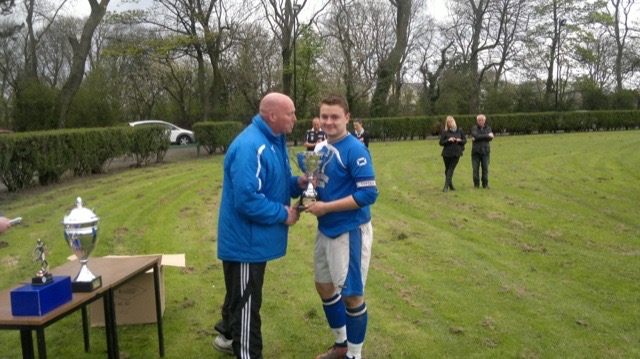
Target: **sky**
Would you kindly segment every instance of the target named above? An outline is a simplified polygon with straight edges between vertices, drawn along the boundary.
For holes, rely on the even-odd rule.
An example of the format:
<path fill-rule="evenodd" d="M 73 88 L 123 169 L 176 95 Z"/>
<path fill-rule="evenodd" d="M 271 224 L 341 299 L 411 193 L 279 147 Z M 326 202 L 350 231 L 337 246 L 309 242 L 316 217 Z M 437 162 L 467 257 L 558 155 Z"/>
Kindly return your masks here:
<path fill-rule="evenodd" d="M 110 0 L 109 4 L 107 8 L 108 11 L 117 11 L 119 12 L 127 10 L 138 9 L 143 9 L 151 6 L 153 0 Z M 72 9 L 73 13 L 82 16 L 88 16 L 90 13 L 90 6 L 88 0 L 70 0 L 70 9 Z"/>
<path fill-rule="evenodd" d="M 108 7 L 108 11 L 122 11 L 136 9 L 145 9 L 150 7 L 153 1 L 154 0 L 110 0 Z M 88 16 L 90 13 L 90 8 L 88 0 L 70 0 L 68 11 L 81 16 Z M 445 3 L 446 0 L 427 0 L 427 5 L 430 9 L 431 14 L 436 18 L 441 18 L 447 15 Z M 311 5 L 318 0 L 309 0 L 305 10 L 310 10 L 310 5 Z M 304 9 L 301 15 L 304 16 Z"/>
<path fill-rule="evenodd" d="M 108 7 L 108 11 L 122 11 L 136 9 L 146 9 L 151 7 L 153 0 L 110 0 Z M 428 9 L 431 14 L 436 20 L 440 20 L 448 16 L 448 12 L 446 6 L 446 0 L 426 0 Z M 83 16 L 88 16 L 90 13 L 90 8 L 88 0 L 68 0 L 69 2 L 67 8 L 68 13 Z M 309 15 L 312 13 L 314 4 L 318 4 L 321 2 L 317 0 L 308 0 L 307 5 L 300 15 L 302 19 L 307 11 Z M 635 12 L 640 13 L 640 7 L 635 7 Z"/>

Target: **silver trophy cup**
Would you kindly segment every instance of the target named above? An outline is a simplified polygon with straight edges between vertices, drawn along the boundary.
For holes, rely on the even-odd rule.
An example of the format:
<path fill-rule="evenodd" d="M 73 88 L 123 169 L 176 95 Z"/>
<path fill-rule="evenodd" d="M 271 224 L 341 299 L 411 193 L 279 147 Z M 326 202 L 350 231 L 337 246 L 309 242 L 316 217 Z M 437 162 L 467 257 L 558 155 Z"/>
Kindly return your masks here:
<path fill-rule="evenodd" d="M 304 211 L 308 206 L 316 202 L 318 195 L 313 184 L 313 179 L 323 172 L 324 167 L 330 162 L 333 153 L 330 151 L 319 152 L 309 151 L 300 152 L 294 153 L 294 162 L 300 170 L 306 174 L 309 179 L 307 189 L 302 194 L 299 202 L 296 208 L 300 211 Z"/>
<path fill-rule="evenodd" d="M 92 273 L 87 266 L 88 259 L 97 242 L 98 226 L 99 217 L 92 211 L 82 206 L 82 200 L 79 196 L 77 199 L 77 208 L 73 209 L 64 219 L 62 223 L 64 227 L 64 236 L 67 243 L 72 252 L 79 260 L 81 265 L 80 270 L 72 283 L 72 292 L 90 292 L 102 286 L 101 276 L 97 276 Z"/>

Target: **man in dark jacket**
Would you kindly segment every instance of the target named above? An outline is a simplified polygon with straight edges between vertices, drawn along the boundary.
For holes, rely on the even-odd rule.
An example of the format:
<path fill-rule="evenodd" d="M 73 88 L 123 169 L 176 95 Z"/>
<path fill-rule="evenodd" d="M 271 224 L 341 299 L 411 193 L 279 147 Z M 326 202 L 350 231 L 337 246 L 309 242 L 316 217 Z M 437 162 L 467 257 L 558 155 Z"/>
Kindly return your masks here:
<path fill-rule="evenodd" d="M 290 203 L 291 198 L 299 196 L 308 183 L 307 177 L 292 176 L 287 150 L 285 134 L 290 134 L 296 121 L 294 102 L 287 96 L 277 93 L 269 93 L 260 102 L 259 114 L 254 117 L 251 124 L 233 141 L 225 156 L 223 185 L 218 224 L 218 258 L 222 261 L 225 280 L 226 293 L 222 309 L 222 321 L 214 326 L 220 333 L 213 343 L 214 349 L 243 358 L 262 358 L 262 344 L 260 311 L 262 300 L 262 288 L 267 261 L 278 259 L 286 254 L 288 228 L 298 221 L 299 213 Z"/>
<path fill-rule="evenodd" d="M 489 189 L 488 177 L 489 173 L 490 155 L 490 143 L 494 137 L 494 135 L 490 127 L 486 123 L 486 116 L 480 113 L 477 117 L 477 125 L 472 128 L 470 136 L 472 140 L 472 163 L 474 188 L 479 188 L 480 181 L 479 170 L 482 166 L 482 179 L 481 179 L 483 188 Z"/>
<path fill-rule="evenodd" d="M 314 151 L 316 144 L 326 140 L 326 135 L 320 126 L 320 119 L 317 117 L 312 120 L 312 129 L 307 130 L 305 137 L 305 141 L 304 145 L 308 151 Z"/>

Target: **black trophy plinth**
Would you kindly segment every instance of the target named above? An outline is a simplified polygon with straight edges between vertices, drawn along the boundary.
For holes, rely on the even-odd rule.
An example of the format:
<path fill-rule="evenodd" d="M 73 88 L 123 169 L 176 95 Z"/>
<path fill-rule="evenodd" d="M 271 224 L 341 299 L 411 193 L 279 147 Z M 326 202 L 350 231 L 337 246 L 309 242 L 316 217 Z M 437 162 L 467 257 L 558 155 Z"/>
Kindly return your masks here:
<path fill-rule="evenodd" d="M 71 283 L 72 287 L 72 292 L 91 292 L 96 289 L 101 288 L 102 284 L 101 276 L 96 276 L 95 278 L 90 281 L 85 282 L 83 281 L 74 281 Z"/>
<path fill-rule="evenodd" d="M 36 276 L 32 277 L 32 281 L 31 284 L 36 286 L 49 284 L 53 282 L 54 281 L 53 276 L 49 273 L 45 273 L 41 274 L 37 274 Z"/>

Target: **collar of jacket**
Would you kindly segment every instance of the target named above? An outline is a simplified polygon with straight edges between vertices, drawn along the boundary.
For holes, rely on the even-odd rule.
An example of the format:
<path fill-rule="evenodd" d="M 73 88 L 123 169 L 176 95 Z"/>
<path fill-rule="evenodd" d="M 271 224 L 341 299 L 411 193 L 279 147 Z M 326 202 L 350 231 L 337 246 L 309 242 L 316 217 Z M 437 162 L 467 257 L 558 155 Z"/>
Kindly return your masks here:
<path fill-rule="evenodd" d="M 281 134 L 276 136 L 268 125 L 266 121 L 258 114 L 252 119 L 252 123 L 259 128 L 261 132 L 263 132 L 268 139 L 272 141 L 274 141 L 284 136 L 284 135 Z"/>

